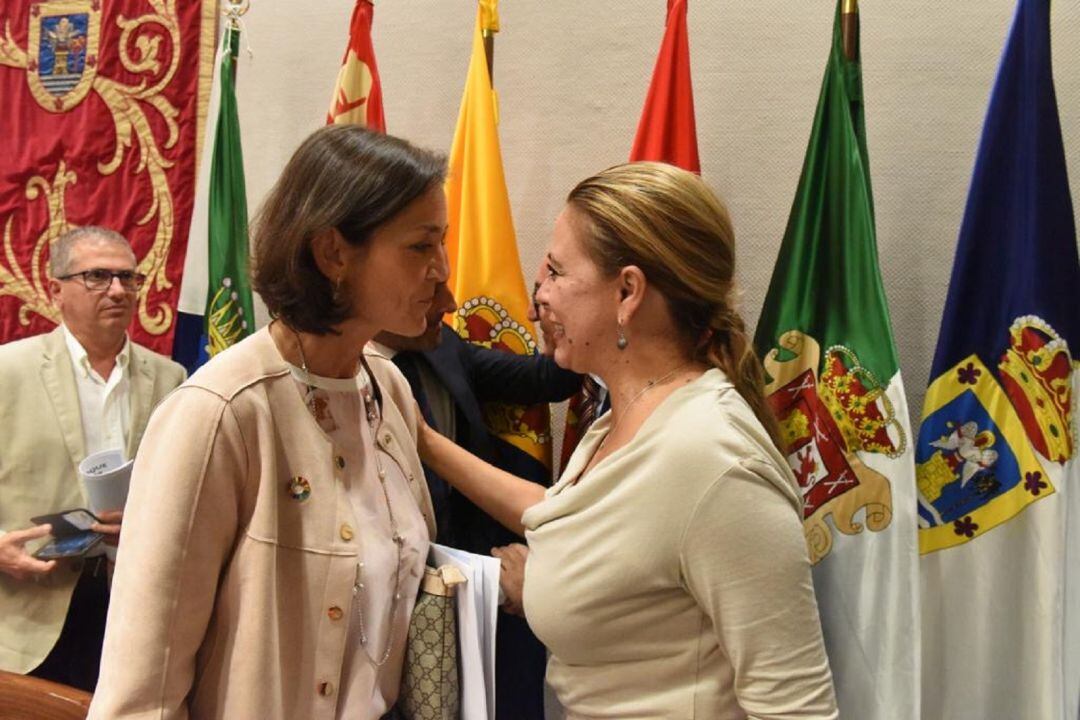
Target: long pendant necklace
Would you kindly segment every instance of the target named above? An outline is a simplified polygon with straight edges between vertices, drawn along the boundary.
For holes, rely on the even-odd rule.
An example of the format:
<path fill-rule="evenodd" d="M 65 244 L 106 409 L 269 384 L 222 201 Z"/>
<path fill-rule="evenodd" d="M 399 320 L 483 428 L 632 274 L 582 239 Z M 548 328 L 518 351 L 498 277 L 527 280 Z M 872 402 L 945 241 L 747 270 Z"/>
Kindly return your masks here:
<path fill-rule="evenodd" d="M 398 527 L 386 482 L 387 474 L 383 465 L 379 449 L 374 441 L 377 434 L 380 416 L 378 404 L 372 393 L 375 382 L 374 376 L 369 372 L 364 362 L 359 360 L 366 381 L 360 393 L 372 440 L 369 448 L 374 458 L 381 490 L 386 504 L 391 530 L 391 537 L 396 549 L 395 577 L 389 615 L 389 625 L 386 648 L 377 661 L 368 650 L 368 639 L 363 610 L 363 596 L 366 590 L 363 577 L 364 563 L 358 561 L 353 588 L 354 602 L 357 612 L 359 638 L 365 654 L 374 666 L 381 667 L 389 660 L 393 646 L 393 624 L 402 595 L 400 584 L 403 548 L 405 540 Z M 311 374 L 308 369 L 300 335 L 286 324 L 295 337 L 306 387 L 305 403 L 318 421 L 317 405 L 315 400 L 316 388 L 310 381 Z"/>

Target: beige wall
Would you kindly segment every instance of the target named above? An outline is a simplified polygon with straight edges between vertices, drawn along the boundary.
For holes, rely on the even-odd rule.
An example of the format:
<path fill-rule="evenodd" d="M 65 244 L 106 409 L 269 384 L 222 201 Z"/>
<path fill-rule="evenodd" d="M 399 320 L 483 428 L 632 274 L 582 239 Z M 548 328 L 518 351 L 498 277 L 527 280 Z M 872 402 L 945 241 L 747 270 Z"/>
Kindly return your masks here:
<path fill-rule="evenodd" d="M 865 0 L 861 5 L 866 112 L 882 268 L 913 415 L 918 416 L 932 358 L 973 159 L 991 86 L 1015 1 Z M 496 39 L 495 82 L 500 91 L 502 148 L 523 264 L 531 279 L 565 193 L 578 178 L 626 159 L 663 28 L 666 0 L 502 0 L 502 31 Z M 689 28 L 703 175 L 730 204 L 736 222 L 744 312 L 752 328 L 763 300 L 801 166 L 829 44 L 835 4 L 829 0 L 758 0 L 754 2 L 690 1 Z M 353 0 L 320 0 L 314 3 L 256 0 L 244 21 L 255 59 L 242 58 L 238 89 L 249 198 L 254 210 L 299 140 L 322 123 L 344 44 Z M 473 0 L 377 0 L 374 37 L 390 131 L 432 148 L 449 150 L 465 73 L 475 12 Z M 1080 204 L 1080 2 L 1053 2 L 1054 57 L 1059 105 L 1072 179 L 1074 204 Z"/>

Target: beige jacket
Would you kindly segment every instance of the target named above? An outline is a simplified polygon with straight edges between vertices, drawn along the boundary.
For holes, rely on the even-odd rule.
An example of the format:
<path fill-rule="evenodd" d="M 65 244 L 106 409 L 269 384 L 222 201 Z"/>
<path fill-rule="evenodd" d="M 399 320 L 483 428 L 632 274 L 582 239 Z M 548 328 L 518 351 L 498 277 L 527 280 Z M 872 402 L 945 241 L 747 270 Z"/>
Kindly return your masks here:
<path fill-rule="evenodd" d="M 749 407 L 722 372 L 714 369 L 675 391 L 656 408 L 629 443 L 613 452 L 573 485 L 611 426 L 611 413 L 600 418 L 578 446 L 561 479 L 523 518 L 531 551 L 525 573 L 524 606 L 531 627 L 551 652 L 547 679 L 571 719 L 793 719 L 836 720 L 837 712 L 800 519 L 801 502 L 795 479 Z"/>
<path fill-rule="evenodd" d="M 156 411 L 136 460 L 114 580 L 100 679 L 90 712 L 90 718 L 227 718 L 231 720 L 330 720 L 335 716 L 348 619 L 356 568 L 365 533 L 355 522 L 339 469 L 340 454 L 309 413 L 282 357 L 265 329 L 213 358 Z M 431 503 L 415 446 L 415 407 L 407 383 L 389 360 L 370 353 L 367 357 L 383 393 L 383 421 L 377 440 L 403 468 L 434 538 Z"/>
<path fill-rule="evenodd" d="M 0 346 L 0 427 L 3 439 L 0 445 L 0 530 L 8 531 L 29 528 L 31 517 L 89 505 L 76 472 L 85 453 L 80 405 L 72 362 L 61 327 L 54 331 Z M 63 562 L 55 571 L 39 580 L 20 581 L 0 573 L 0 669 L 24 674 L 41 663 L 57 642 L 80 568 L 79 562 Z M 153 408 L 186 377 L 182 366 L 132 342 L 130 368 L 130 430 L 126 450 L 128 457 L 134 456 Z"/>

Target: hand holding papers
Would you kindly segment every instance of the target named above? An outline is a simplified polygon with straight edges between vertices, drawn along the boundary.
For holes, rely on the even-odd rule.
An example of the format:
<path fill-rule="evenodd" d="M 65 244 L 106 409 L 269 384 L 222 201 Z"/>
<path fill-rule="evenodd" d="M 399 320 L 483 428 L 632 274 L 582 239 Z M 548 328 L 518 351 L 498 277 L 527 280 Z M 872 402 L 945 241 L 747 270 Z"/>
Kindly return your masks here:
<path fill-rule="evenodd" d="M 79 465 L 79 475 L 84 485 L 91 510 L 96 513 L 112 510 L 122 510 L 127 497 L 133 460 L 124 460 L 122 450 L 107 450 L 87 456 Z"/>
<path fill-rule="evenodd" d="M 119 529 L 119 523 L 128 493 L 133 460 L 125 460 L 122 450 L 106 450 L 89 455 L 79 464 L 79 475 L 85 489 L 90 509 L 100 517 L 101 522 L 108 523 L 107 527 L 96 526 L 95 529 L 110 535 L 104 552 L 110 561 L 115 561 L 116 555 L 115 543 Z"/>

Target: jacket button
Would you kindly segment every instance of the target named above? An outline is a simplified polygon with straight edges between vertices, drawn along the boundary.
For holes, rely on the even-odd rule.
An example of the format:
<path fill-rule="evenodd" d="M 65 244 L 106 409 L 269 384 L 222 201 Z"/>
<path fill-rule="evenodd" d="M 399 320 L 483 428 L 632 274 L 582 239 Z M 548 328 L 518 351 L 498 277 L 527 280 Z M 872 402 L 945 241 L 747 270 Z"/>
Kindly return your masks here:
<path fill-rule="evenodd" d="M 343 616 L 343 612 L 341 608 L 337 606 L 333 606 L 328 609 L 328 616 L 331 620 L 335 621 L 340 620 Z"/>
<path fill-rule="evenodd" d="M 334 687 L 332 683 L 328 682 L 323 682 L 318 685 L 318 690 L 319 694 L 325 697 L 332 695 L 334 691 Z"/>
<path fill-rule="evenodd" d="M 392 435 L 388 433 L 386 433 L 383 437 L 383 441 L 384 445 L 389 445 L 392 441 Z"/>
<path fill-rule="evenodd" d="M 336 464 L 339 469 L 344 469 L 346 464 L 344 457 L 338 454 L 335 459 Z"/>
<path fill-rule="evenodd" d="M 354 536 L 354 532 L 352 527 L 347 523 L 343 523 L 340 528 L 340 538 L 346 541 L 351 541 Z"/>

